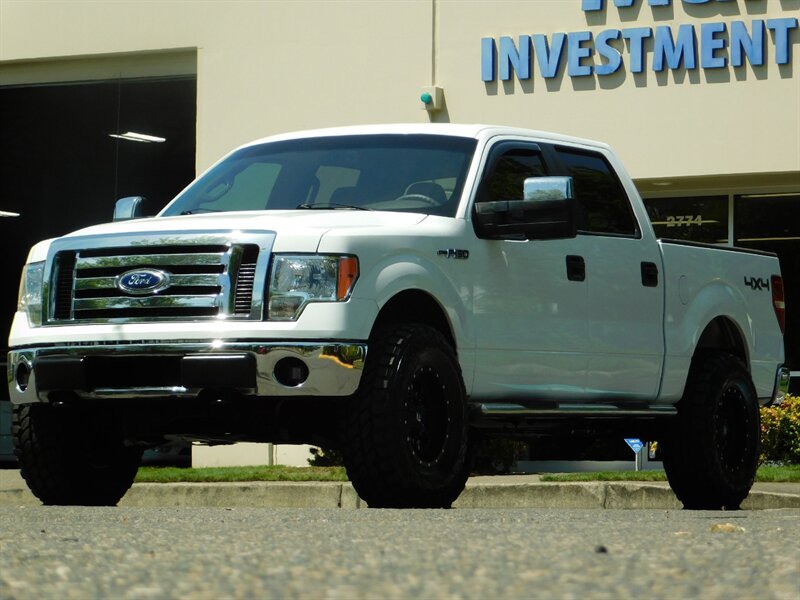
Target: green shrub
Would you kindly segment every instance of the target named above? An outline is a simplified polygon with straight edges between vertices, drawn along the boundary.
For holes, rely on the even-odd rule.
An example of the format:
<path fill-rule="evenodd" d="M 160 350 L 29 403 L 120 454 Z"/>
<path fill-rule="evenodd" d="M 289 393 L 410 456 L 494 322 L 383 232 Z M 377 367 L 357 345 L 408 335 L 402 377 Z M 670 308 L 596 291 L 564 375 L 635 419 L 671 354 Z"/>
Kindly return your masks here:
<path fill-rule="evenodd" d="M 321 448 L 313 447 L 309 450 L 312 455 L 312 458 L 306 459 L 310 466 L 323 467 L 344 466 L 343 457 L 338 449 L 330 448 Z"/>
<path fill-rule="evenodd" d="M 791 464 L 800 464 L 800 397 L 789 395 L 781 405 L 761 408 L 761 431 L 762 451 L 760 459 L 762 463 Z"/>

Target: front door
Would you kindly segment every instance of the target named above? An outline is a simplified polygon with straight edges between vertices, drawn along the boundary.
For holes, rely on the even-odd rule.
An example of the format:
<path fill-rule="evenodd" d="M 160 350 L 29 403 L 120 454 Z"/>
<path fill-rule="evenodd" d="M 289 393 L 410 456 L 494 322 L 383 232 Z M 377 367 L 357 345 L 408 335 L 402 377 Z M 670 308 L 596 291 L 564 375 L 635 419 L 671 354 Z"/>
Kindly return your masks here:
<path fill-rule="evenodd" d="M 473 398 L 477 400 L 572 400 L 583 395 L 586 365 L 588 285 L 571 257 L 585 253 L 582 249 L 586 242 L 580 239 L 534 241 L 520 240 L 479 240 L 469 259 L 475 261 L 474 314 L 476 329 L 476 362 Z M 491 150 L 483 178 L 475 202 L 523 199 L 523 179 L 552 174 L 539 145 L 507 141 L 496 144 Z"/>

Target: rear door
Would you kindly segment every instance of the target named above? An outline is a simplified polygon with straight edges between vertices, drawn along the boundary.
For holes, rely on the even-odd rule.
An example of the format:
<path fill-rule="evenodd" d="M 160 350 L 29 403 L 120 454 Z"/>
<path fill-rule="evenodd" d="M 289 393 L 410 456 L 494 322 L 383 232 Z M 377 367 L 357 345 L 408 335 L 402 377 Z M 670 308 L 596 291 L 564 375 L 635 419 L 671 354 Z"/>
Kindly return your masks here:
<path fill-rule="evenodd" d="M 660 380 L 664 348 L 663 327 L 663 278 L 660 272 L 661 259 L 658 247 L 654 240 L 643 234 L 632 209 L 630 199 L 609 161 L 601 152 L 566 146 L 556 146 L 555 151 L 561 173 L 572 177 L 578 206 L 578 244 L 585 267 L 588 298 L 586 394 L 590 400 L 648 400 L 656 397 Z"/>

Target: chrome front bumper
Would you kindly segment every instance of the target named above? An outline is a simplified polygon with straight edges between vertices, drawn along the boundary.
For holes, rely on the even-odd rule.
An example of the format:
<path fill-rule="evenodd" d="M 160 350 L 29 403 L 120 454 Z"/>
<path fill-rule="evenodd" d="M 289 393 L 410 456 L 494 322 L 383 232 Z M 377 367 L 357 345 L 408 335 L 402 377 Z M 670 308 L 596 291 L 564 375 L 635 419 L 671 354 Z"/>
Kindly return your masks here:
<path fill-rule="evenodd" d="M 253 342 L 194 341 L 182 343 L 145 342 L 68 345 L 11 350 L 8 355 L 7 371 L 10 399 L 15 404 L 49 402 L 53 394 L 74 393 L 78 398 L 103 399 L 153 397 L 193 397 L 205 390 L 234 391 L 244 395 L 270 397 L 315 396 L 349 396 L 357 391 L 367 351 L 367 344 L 355 342 Z"/>

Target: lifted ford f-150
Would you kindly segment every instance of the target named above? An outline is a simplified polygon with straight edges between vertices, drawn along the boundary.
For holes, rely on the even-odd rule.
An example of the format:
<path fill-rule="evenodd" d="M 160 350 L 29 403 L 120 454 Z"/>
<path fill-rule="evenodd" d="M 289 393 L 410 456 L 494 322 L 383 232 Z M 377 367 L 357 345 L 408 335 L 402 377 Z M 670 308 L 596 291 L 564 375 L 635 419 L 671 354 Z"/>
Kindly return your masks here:
<path fill-rule="evenodd" d="M 777 400 L 787 387 L 782 334 L 785 308 L 778 259 L 766 253 L 656 239 L 639 194 L 617 157 L 605 144 L 502 126 L 404 125 L 345 128 L 270 137 L 235 150 L 191 184 L 154 218 L 142 218 L 141 197 L 119 200 L 114 221 L 34 245 L 23 273 L 19 301 L 10 336 L 8 382 L 14 409 L 13 433 L 22 472 L 32 491 L 46 504 L 116 504 L 132 484 L 143 449 L 174 438 L 213 444 L 243 441 L 310 443 L 340 448 L 354 489 L 372 507 L 447 507 L 458 497 L 466 482 L 475 441 L 485 436 L 516 437 L 540 447 L 573 453 L 628 436 L 658 441 L 670 484 L 686 508 L 737 508 L 752 486 L 759 454 L 759 405 Z"/>

